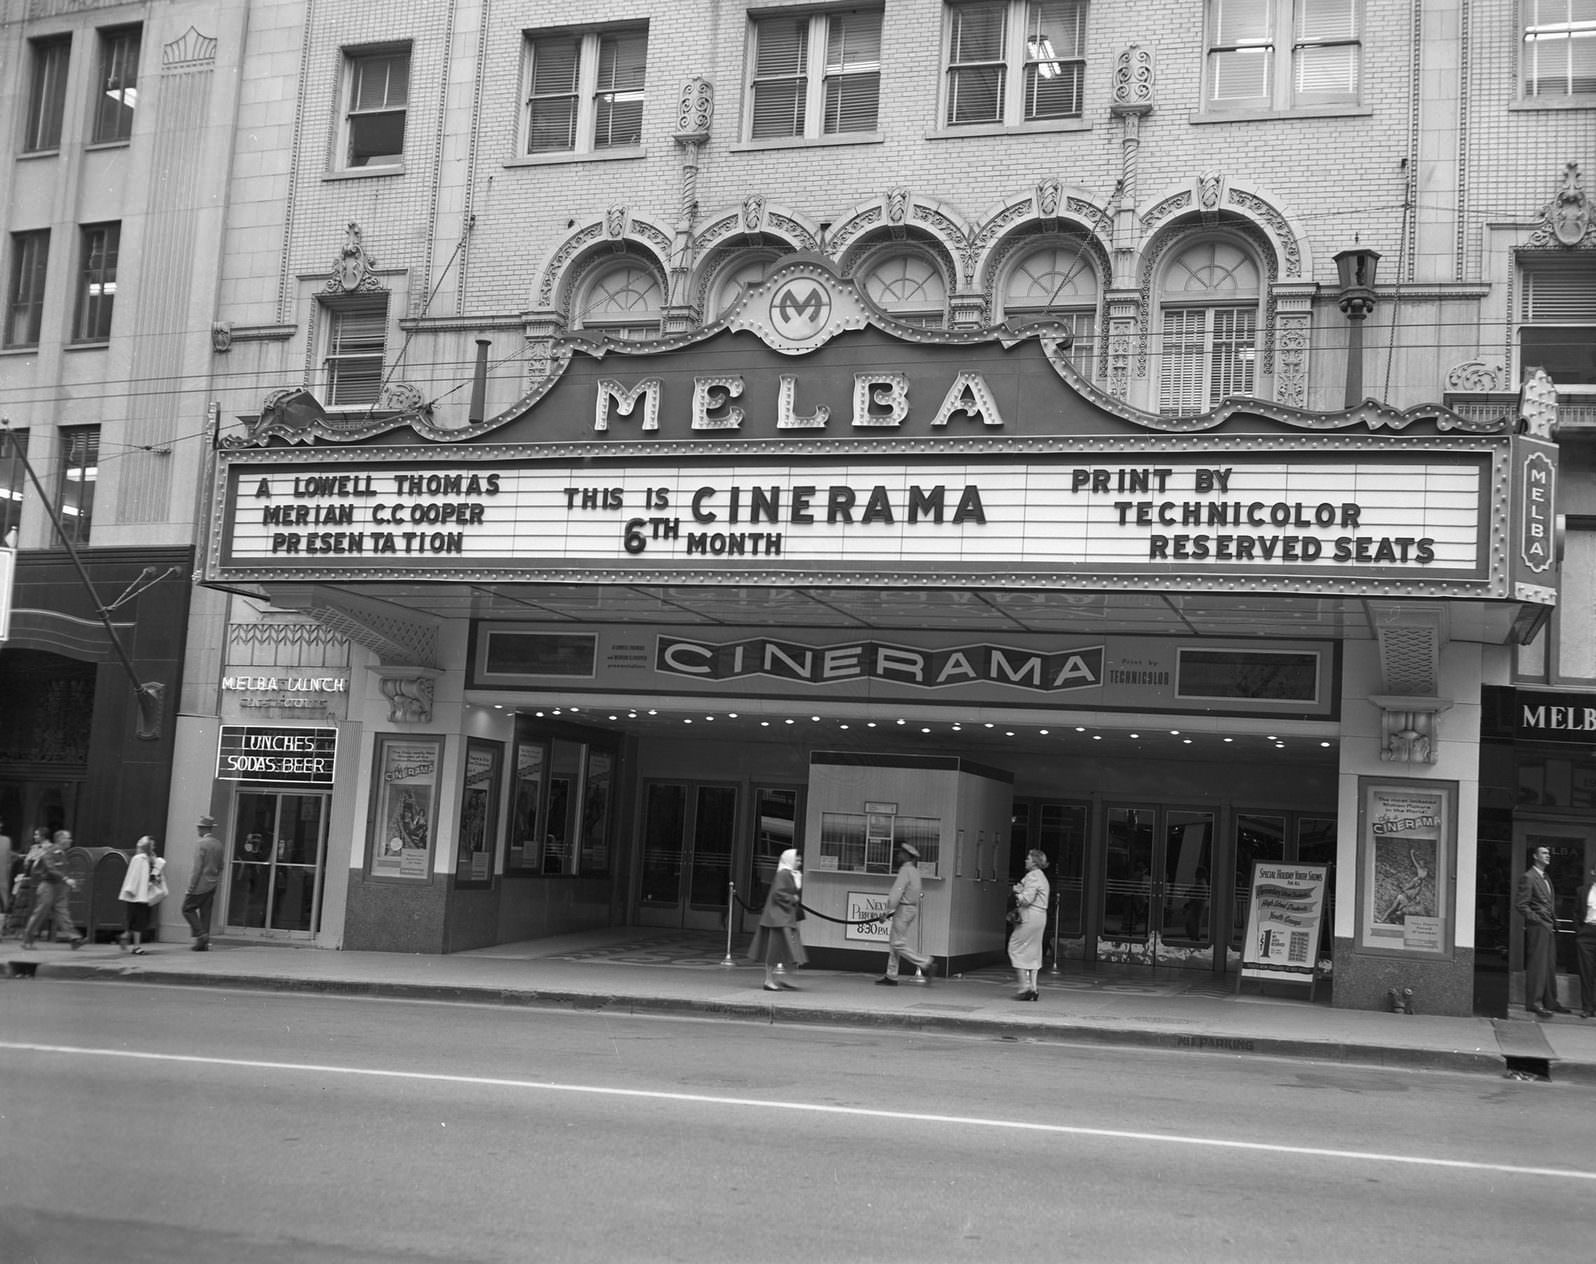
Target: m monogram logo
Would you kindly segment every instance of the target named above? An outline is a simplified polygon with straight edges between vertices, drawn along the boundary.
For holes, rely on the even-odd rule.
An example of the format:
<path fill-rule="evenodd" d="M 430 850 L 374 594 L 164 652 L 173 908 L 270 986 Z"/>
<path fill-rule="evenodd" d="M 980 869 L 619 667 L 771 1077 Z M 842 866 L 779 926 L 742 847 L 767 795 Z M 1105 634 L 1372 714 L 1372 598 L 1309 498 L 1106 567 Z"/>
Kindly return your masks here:
<path fill-rule="evenodd" d="M 830 295 L 824 287 L 810 277 L 796 277 L 782 284 L 772 295 L 770 309 L 772 324 L 776 331 L 784 337 L 800 339 L 810 336 L 824 325 L 830 316 L 832 304 Z"/>

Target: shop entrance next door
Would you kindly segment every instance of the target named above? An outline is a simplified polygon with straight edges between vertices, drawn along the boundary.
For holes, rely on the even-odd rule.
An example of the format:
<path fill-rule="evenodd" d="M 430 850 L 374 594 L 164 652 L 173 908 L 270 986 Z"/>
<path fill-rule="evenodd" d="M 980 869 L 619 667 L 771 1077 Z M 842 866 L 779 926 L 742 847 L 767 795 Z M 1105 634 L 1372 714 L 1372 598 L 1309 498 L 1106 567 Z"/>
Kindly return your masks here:
<path fill-rule="evenodd" d="M 723 929 L 733 865 L 737 818 L 737 787 L 702 783 L 648 782 L 644 789 L 642 877 L 637 920 L 641 925 L 704 929 Z"/>
<path fill-rule="evenodd" d="M 320 794 L 242 791 L 238 795 L 229 858 L 225 926 L 230 930 L 283 934 L 289 938 L 312 937 L 319 929 L 326 845 L 327 797 Z"/>
<path fill-rule="evenodd" d="M 1216 815 L 1213 811 L 1159 806 L 1109 805 L 1107 812 L 1107 838 L 1104 875 L 1097 910 L 1097 958 L 1101 960 L 1210 969 L 1213 963 L 1212 884 Z"/>

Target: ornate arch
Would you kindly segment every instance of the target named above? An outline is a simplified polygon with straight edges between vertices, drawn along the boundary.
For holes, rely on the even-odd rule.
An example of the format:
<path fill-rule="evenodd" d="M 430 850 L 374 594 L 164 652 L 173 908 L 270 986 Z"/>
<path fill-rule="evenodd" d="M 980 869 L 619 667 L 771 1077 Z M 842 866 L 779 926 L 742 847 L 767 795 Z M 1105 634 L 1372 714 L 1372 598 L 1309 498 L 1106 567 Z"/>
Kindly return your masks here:
<path fill-rule="evenodd" d="M 1138 217 L 1144 240 L 1153 240 L 1173 219 L 1195 215 L 1208 226 L 1237 219 L 1246 221 L 1257 235 L 1255 239 L 1272 257 L 1271 278 L 1286 282 L 1312 280 L 1314 267 L 1309 236 L 1299 224 L 1281 208 L 1281 200 L 1266 191 L 1234 187 L 1224 172 L 1210 169 L 1183 186 L 1169 186 L 1144 203 Z"/>
<path fill-rule="evenodd" d="M 865 257 L 892 240 L 911 241 L 930 250 L 946 270 L 950 292 L 966 285 L 964 264 L 971 228 L 963 217 L 941 200 L 917 198 L 905 187 L 891 189 L 879 199 L 854 205 L 827 233 L 822 249 L 837 261 L 843 276 L 851 276 Z"/>
<path fill-rule="evenodd" d="M 1050 177 L 1041 181 L 1029 193 L 996 206 L 981 218 L 971 237 L 970 275 L 973 283 L 979 285 L 992 311 L 997 275 L 1016 248 L 1034 243 L 1036 237 L 1054 235 L 1063 240 L 1079 241 L 1100 267 L 1105 290 L 1111 277 L 1112 221 L 1107 211 L 1092 201 L 1085 191 Z"/>
<path fill-rule="evenodd" d="M 820 251 L 823 232 L 820 225 L 802 213 L 780 204 L 771 205 L 762 194 L 750 194 L 739 207 L 715 215 L 694 238 L 694 254 L 697 260 L 689 290 L 693 310 L 702 318 L 709 311 L 710 287 L 739 254 L 756 250 L 773 251 L 778 255 Z"/>
<path fill-rule="evenodd" d="M 551 255 L 542 272 L 534 306 L 540 312 L 564 311 L 574 290 L 586 273 L 615 253 L 632 253 L 646 258 L 659 272 L 662 278 L 668 277 L 672 235 L 669 230 L 650 220 L 634 218 L 627 207 L 618 205 L 575 226 Z"/>
<path fill-rule="evenodd" d="M 1275 288 L 1280 279 L 1279 260 L 1270 238 L 1250 219 L 1224 212 L 1200 214 L 1186 211 L 1169 220 L 1148 240 L 1139 260 L 1139 315 L 1136 377 L 1147 378 L 1150 331 L 1155 281 L 1164 268 L 1170 252 L 1198 235 L 1229 238 L 1240 241 L 1256 254 L 1264 272 L 1263 284 L 1264 312 L 1260 341 L 1263 354 L 1262 374 L 1273 378 L 1277 303 Z"/>

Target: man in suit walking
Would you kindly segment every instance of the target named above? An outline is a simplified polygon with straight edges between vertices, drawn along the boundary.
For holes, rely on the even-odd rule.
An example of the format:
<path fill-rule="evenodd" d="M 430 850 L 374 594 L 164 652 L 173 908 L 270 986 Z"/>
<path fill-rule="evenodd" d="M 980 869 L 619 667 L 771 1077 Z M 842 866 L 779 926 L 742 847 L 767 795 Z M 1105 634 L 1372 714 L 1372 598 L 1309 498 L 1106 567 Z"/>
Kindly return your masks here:
<path fill-rule="evenodd" d="M 1571 1012 L 1557 1002 L 1554 945 L 1555 928 L 1554 895 L 1546 870 L 1550 860 L 1550 852 L 1546 846 L 1536 846 L 1531 853 L 1531 866 L 1519 880 L 1516 905 L 1522 917 L 1525 930 L 1525 1007 L 1540 1019 L 1550 1018 L 1556 1012 Z"/>

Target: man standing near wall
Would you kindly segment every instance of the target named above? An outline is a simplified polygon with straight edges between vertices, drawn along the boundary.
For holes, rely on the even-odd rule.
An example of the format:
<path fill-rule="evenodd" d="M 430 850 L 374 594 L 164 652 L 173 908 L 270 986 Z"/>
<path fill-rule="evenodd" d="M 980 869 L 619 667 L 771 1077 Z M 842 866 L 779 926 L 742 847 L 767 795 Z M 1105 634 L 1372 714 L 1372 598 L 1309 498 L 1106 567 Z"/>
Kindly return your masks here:
<path fill-rule="evenodd" d="M 199 818 L 196 826 L 199 831 L 198 845 L 181 911 L 193 935 L 192 951 L 207 951 L 209 946 L 211 915 L 222 866 L 222 844 L 212 831 L 218 822 L 208 814 Z"/>
<path fill-rule="evenodd" d="M 923 970 L 926 983 L 930 983 L 933 958 L 915 951 L 909 944 L 910 933 L 918 921 L 923 888 L 922 880 L 917 867 L 919 852 L 914 846 L 904 843 L 897 846 L 895 857 L 899 862 L 896 879 L 887 898 L 887 910 L 882 916 L 890 919 L 888 959 L 884 976 L 876 980 L 879 986 L 897 986 L 901 957 Z"/>
<path fill-rule="evenodd" d="M 1531 866 L 1520 879 L 1515 903 L 1523 920 L 1525 936 L 1525 1008 L 1539 1018 L 1550 1018 L 1555 1011 L 1570 1012 L 1557 1002 L 1554 949 L 1555 935 L 1555 906 L 1553 890 L 1545 871 L 1550 861 L 1550 852 L 1546 846 L 1536 846 L 1531 853 Z"/>

